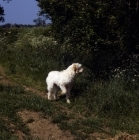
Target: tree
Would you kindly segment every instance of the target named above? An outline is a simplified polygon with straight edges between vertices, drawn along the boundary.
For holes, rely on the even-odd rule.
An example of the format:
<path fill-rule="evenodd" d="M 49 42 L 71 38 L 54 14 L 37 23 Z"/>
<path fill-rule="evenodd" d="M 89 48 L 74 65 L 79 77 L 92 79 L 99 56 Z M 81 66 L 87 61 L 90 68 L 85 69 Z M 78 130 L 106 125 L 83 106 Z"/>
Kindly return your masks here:
<path fill-rule="evenodd" d="M 46 24 L 46 19 L 42 18 L 43 17 L 38 17 L 38 18 L 33 20 L 34 23 L 38 26 L 42 26 Z"/>
<path fill-rule="evenodd" d="M 37 0 L 41 9 L 40 13 L 44 14 L 45 12 L 51 18 L 52 22 L 52 26 L 53 34 L 60 43 L 65 43 L 70 44 L 72 50 L 73 45 L 75 50 L 77 47 L 79 52 L 77 54 L 80 60 L 89 67 L 97 74 L 108 72 L 112 69 L 119 66 L 123 63 L 123 59 L 127 59 L 126 55 L 127 56 L 137 52 L 138 50 L 139 42 L 138 37 L 139 39 L 139 17 L 138 0 L 116 0 L 118 1 L 112 0 L 105 0 L 107 1 L 99 0 L 69 0 L 60 1 L 56 0 Z"/>
<path fill-rule="evenodd" d="M 0 4 L 0 22 L 4 22 L 4 14 L 5 16 L 4 12 L 4 9 Z M 2 0 L 8 2 L 12 0 Z"/>
<path fill-rule="evenodd" d="M 4 11 L 3 6 L 2 8 L 0 4 L 0 22 L 4 22 L 4 16 L 3 18 L 4 14 Z"/>

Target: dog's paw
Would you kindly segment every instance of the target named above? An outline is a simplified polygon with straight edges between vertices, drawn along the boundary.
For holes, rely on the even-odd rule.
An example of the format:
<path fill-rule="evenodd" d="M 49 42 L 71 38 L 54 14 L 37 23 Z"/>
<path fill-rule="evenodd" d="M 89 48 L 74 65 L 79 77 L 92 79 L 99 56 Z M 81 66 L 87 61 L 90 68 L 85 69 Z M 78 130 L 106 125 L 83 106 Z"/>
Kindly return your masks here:
<path fill-rule="evenodd" d="M 52 100 L 51 97 L 48 96 L 48 100 L 52 101 L 50 100 Z"/>
<path fill-rule="evenodd" d="M 67 103 L 70 104 L 71 103 L 69 99 L 67 99 Z"/>

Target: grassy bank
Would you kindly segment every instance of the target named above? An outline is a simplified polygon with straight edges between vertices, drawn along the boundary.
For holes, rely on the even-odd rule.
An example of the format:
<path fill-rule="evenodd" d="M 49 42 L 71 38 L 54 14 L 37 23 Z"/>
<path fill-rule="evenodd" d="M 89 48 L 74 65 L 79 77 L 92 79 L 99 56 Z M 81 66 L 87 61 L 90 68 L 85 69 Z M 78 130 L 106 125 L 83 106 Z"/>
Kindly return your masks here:
<path fill-rule="evenodd" d="M 4 118 L 8 117 L 8 121 L 15 124 L 17 128 L 21 127 L 23 125 L 21 119 L 15 114 L 20 110 L 25 108 L 29 110 L 40 111 L 50 116 L 53 123 L 57 123 L 62 130 L 68 130 L 79 139 L 85 139 L 93 136 L 93 134 L 97 132 L 101 134 L 109 135 L 110 137 L 114 137 L 117 133 L 121 132 L 125 132 L 133 134 L 137 134 L 139 130 L 139 97 L 138 76 L 132 75 L 127 77 L 124 73 L 120 76 L 112 76 L 108 81 L 94 79 L 93 75 L 90 69 L 86 67 L 84 73 L 77 78 L 74 86 L 72 92 L 73 93 L 71 105 L 67 105 L 64 98 L 56 102 L 50 102 L 32 93 L 27 93 L 22 87 L 18 86 L 12 87 L 14 86 L 6 87 L 1 84 L 0 91 L 0 106 L 1 104 L 0 116 L 2 120 L 0 123 L 1 135 L 3 139 L 12 138 L 13 137 L 11 132 L 6 131 L 11 129 L 5 126 L 6 123 Z M 70 50 L 70 54 L 68 54 L 68 50 L 65 50 L 64 46 L 60 46 L 52 37 L 50 27 L 43 28 L 41 27 L 29 29 L 28 28 L 18 29 L 0 29 L 0 62 L 6 69 L 6 74 L 14 81 L 20 85 L 22 84 L 27 86 L 31 86 L 36 89 L 46 92 L 46 88 L 45 79 L 49 71 L 54 70 L 61 70 L 65 68 L 69 65 L 70 61 L 70 57 L 67 56 L 76 56 L 77 50 Z M 27 133 L 25 127 L 22 127 L 24 133 Z M 75 57 L 74 60 L 76 61 L 79 59 Z M 81 52 L 82 54 L 85 52 Z"/>

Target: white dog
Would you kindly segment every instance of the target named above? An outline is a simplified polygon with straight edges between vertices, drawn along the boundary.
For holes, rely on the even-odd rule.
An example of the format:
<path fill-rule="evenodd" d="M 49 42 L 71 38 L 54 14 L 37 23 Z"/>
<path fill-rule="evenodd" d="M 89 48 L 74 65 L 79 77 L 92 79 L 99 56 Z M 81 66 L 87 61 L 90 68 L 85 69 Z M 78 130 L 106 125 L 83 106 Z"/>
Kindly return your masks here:
<path fill-rule="evenodd" d="M 54 93 L 54 100 L 58 99 L 57 98 L 57 93 L 61 88 L 62 94 L 66 94 L 66 97 L 67 103 L 70 103 L 69 96 L 70 98 L 70 93 L 72 86 L 73 81 L 76 75 L 79 73 L 83 72 L 83 68 L 81 64 L 77 63 L 73 63 L 73 64 L 69 66 L 66 70 L 60 71 L 51 71 L 48 75 L 46 79 L 48 94 L 48 100 L 51 100 L 51 95 L 53 91 Z"/>

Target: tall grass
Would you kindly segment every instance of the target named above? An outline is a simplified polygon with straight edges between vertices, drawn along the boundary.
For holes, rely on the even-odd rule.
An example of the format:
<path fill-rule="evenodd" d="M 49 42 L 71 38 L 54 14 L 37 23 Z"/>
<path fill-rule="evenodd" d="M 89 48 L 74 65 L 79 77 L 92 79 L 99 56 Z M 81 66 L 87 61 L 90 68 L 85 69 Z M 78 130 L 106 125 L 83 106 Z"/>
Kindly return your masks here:
<path fill-rule="evenodd" d="M 86 68 L 85 69 L 84 73 L 79 76 L 76 80 L 72 91 L 73 95 L 72 100 L 73 100 L 71 105 L 66 105 L 64 100 L 62 100 L 55 104 L 63 105 L 71 111 L 70 118 L 66 117 L 70 114 L 65 113 L 61 115 L 60 112 L 53 116 L 51 110 L 50 112 L 48 102 L 46 107 L 44 101 L 32 96 L 24 101 L 27 102 L 22 101 L 22 106 L 27 103 L 32 102 L 32 106 L 28 108 L 40 109 L 41 109 L 44 113 L 46 109 L 51 115 L 53 123 L 58 123 L 61 129 L 70 129 L 73 134 L 80 138 L 82 137 L 86 138 L 88 134 L 92 133 L 96 131 L 104 132 L 105 128 L 110 127 L 109 131 L 104 133 L 114 133 L 114 134 L 118 131 L 125 131 L 129 132 L 134 133 L 138 132 L 139 128 L 139 92 L 138 94 L 139 88 L 138 84 L 139 80 L 133 76 L 129 77 L 123 75 L 119 77 L 115 76 L 106 81 L 99 81 L 94 78 L 92 73 L 90 69 Z M 7 73 L 14 78 L 17 82 L 27 84 L 44 91 L 46 90 L 45 79 L 48 72 L 52 70 L 60 70 L 66 68 L 72 59 L 75 61 L 79 59 L 76 54 L 80 52 L 77 48 L 72 48 L 70 51 L 65 49 L 64 45 L 60 46 L 52 37 L 50 27 L 37 27 L 39 28 L 26 29 L 28 28 L 18 29 L 2 30 L 0 34 L 0 45 L 1 43 L 0 52 L 0 62 L 7 67 Z M 85 52 L 81 52 L 82 54 Z"/>
<path fill-rule="evenodd" d="M 91 85 L 87 91 L 87 95 L 83 93 L 84 99 L 85 97 L 84 101 L 88 109 L 94 110 L 94 112 L 98 112 L 99 114 L 103 114 L 103 115 L 112 117 L 112 118 L 116 116 L 116 118 L 121 116 L 136 117 L 139 115 L 138 112 L 139 106 L 138 101 L 139 103 L 139 94 L 138 92 L 139 88 L 137 88 L 135 89 L 137 81 L 136 82 L 132 81 L 130 83 L 121 79 L 115 79 L 112 79 L 106 82 L 106 81 L 97 82 L 93 84 L 92 82 Z"/>

